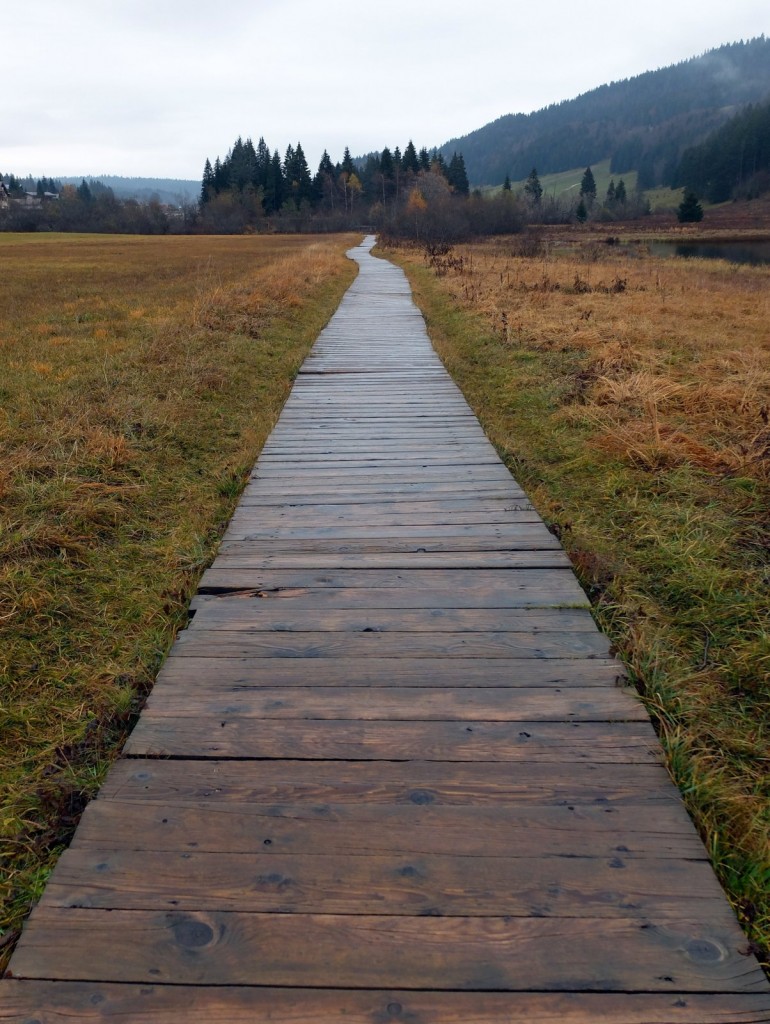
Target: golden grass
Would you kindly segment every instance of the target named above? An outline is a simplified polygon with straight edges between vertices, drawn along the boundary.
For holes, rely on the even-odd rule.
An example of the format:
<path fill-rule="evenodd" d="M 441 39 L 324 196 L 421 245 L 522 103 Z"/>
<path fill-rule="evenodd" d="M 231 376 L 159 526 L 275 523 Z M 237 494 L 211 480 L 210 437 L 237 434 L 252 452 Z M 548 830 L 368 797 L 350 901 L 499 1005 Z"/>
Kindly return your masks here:
<path fill-rule="evenodd" d="M 359 236 L 340 236 L 321 241 L 300 237 L 145 237 L 0 235 L 0 694 L 0 780 L 4 797 L 0 833 L 2 848 L 2 943 L 8 948 L 89 794 L 93 792 L 125 734 L 184 616 L 198 577 L 210 559 L 248 473 L 284 402 L 303 357 L 356 272 L 343 255 Z"/>
<path fill-rule="evenodd" d="M 739 267 L 720 262 L 651 258 L 643 245 L 627 248 L 573 237 L 541 247 L 520 238 L 459 247 L 452 253 L 430 259 L 414 248 L 393 254 L 407 269 L 437 348 L 503 456 L 570 553 L 600 621 L 618 647 L 661 729 L 670 763 L 736 909 L 754 941 L 766 951 L 770 945 L 770 620 L 767 610 L 770 587 L 770 268 Z"/>

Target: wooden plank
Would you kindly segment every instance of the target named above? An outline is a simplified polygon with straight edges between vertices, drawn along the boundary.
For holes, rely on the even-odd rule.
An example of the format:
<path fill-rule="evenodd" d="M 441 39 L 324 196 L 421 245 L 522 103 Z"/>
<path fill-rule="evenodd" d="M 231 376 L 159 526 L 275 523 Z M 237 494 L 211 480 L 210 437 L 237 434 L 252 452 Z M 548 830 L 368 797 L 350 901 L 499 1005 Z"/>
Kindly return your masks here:
<path fill-rule="evenodd" d="M 198 612 L 211 609 L 215 601 L 221 598 L 253 602 L 255 614 L 262 613 L 262 606 L 272 603 L 291 611 L 315 609 L 355 610 L 365 606 L 368 610 L 383 609 L 493 609 L 551 607 L 589 607 L 589 602 L 572 575 L 551 569 L 551 579 L 544 575 L 542 585 L 522 583 L 512 580 L 510 586 L 487 588 L 470 585 L 460 590 L 450 586 L 432 588 L 407 585 L 377 588 L 354 585 L 349 587 L 303 586 L 301 579 L 294 585 L 274 586 L 258 587 L 229 587 L 230 593 L 198 593 L 190 607 Z M 216 587 L 215 582 L 206 587 L 207 591 Z"/>
<path fill-rule="evenodd" d="M 354 486 L 347 486 L 344 491 L 323 485 L 298 485 L 290 490 L 283 487 L 278 492 L 254 481 L 246 487 L 242 497 L 243 506 L 297 507 L 303 504 L 312 505 L 337 503 L 346 505 L 405 501 L 452 500 L 467 500 L 471 498 L 519 502 L 526 500 L 523 492 L 515 484 L 497 483 L 474 484 L 465 482 L 427 481 L 423 480 L 416 483 L 395 483 L 365 484 L 357 481 Z"/>
<path fill-rule="evenodd" d="M 71 1024 L 75 1020 L 96 1024 L 106 1021 L 125 1020 L 142 1024 L 191 1024 L 190 1008 L 194 1005 L 196 1018 L 209 1024 L 252 1024 L 268 1020 L 275 1024 L 383 1024 L 401 1021 L 411 1024 L 507 1024 L 602 1024 L 768 1024 L 770 1020 L 770 995 L 762 993 L 706 994 L 675 991 L 666 994 L 421 992 L 393 990 L 288 989 L 281 988 L 178 986 L 13 980 L 4 984 L 5 1003 L 0 1006 L 0 1021 L 30 1024 L 33 1019 L 41 1024 Z"/>
<path fill-rule="evenodd" d="M 406 760 L 417 759 L 454 762 L 479 761 L 571 764 L 582 760 L 605 764 L 656 763 L 660 758 L 658 742 L 649 722 L 506 722 L 398 721 L 247 719 L 238 715 L 196 717 L 157 715 L 147 708 L 125 745 L 128 756 L 283 759 L 293 757 L 312 760 Z"/>
<path fill-rule="evenodd" d="M 433 549 L 437 541 L 460 539 L 467 543 L 484 545 L 490 541 L 500 541 L 499 548 L 511 543 L 516 545 L 531 537 L 547 541 L 547 546 L 553 546 L 554 539 L 541 521 L 530 517 L 524 521 L 481 524 L 414 525 L 410 523 L 389 525 L 364 525 L 347 522 L 339 525 L 293 526 L 286 523 L 276 526 L 253 524 L 238 530 L 236 523 L 228 530 L 227 539 L 222 546 L 225 551 L 232 542 L 257 542 L 270 545 L 277 542 L 288 542 L 295 551 L 307 549 L 307 542 L 339 541 L 360 543 L 371 541 L 376 545 L 375 550 L 388 550 L 382 543 L 390 540 L 429 541 L 429 548 Z"/>
<path fill-rule="evenodd" d="M 64 851 L 39 905 L 46 908 L 74 908 L 140 910 L 236 911 L 244 913 L 374 915 L 413 915 L 441 917 L 545 917 L 641 920 L 682 913 L 691 919 L 724 917 L 724 896 L 708 863 L 655 858 L 527 857 L 516 858 L 430 854 L 406 856 L 272 853 L 268 855 L 230 852 L 119 850 L 111 844 L 98 848 L 82 847 Z"/>
<path fill-rule="evenodd" d="M 249 632 L 360 633 L 368 632 L 389 633 L 522 633 L 539 635 L 549 633 L 597 633 L 597 627 L 588 609 L 555 608 L 537 609 L 522 608 L 440 609 L 429 607 L 406 609 L 306 608 L 295 611 L 290 603 L 264 600 L 246 597 L 230 597 L 196 603 L 191 608 L 191 629 Z M 361 592 L 359 605 L 366 605 L 366 596 Z"/>
<path fill-rule="evenodd" d="M 290 536 L 325 536 L 327 530 L 388 528 L 467 527 L 500 527 L 523 523 L 541 522 L 535 510 L 463 513 L 455 512 L 412 513 L 406 515 L 389 513 L 379 514 L 375 505 L 354 506 L 338 506 L 337 513 L 331 507 L 325 514 L 319 510 L 303 515 L 285 507 L 271 512 L 245 507 L 235 513 L 228 528 L 228 536 L 235 536 L 243 530 L 250 532 L 263 531 L 270 536 L 277 529 L 286 530 Z"/>
<path fill-rule="evenodd" d="M 242 546 L 235 546 L 219 555 L 215 564 L 221 569 L 245 568 L 262 569 L 285 569 L 296 568 L 309 570 L 376 569 L 427 569 L 466 568 L 471 569 L 560 568 L 569 566 L 569 560 L 561 548 L 550 550 L 534 548 L 530 550 L 481 551 L 477 550 L 429 552 L 422 547 L 418 550 L 385 552 L 314 552 L 294 553 L 289 550 L 271 553 L 260 550 L 245 551 Z"/>
<path fill-rule="evenodd" d="M 523 523 L 504 529 L 498 527 L 478 528 L 446 527 L 433 533 L 430 529 L 400 530 L 396 526 L 383 531 L 387 536 L 355 536 L 355 528 L 343 529 L 338 537 L 332 532 L 327 536 L 298 539 L 286 535 L 269 538 L 224 540 L 219 549 L 224 557 L 237 550 L 247 555 L 261 555 L 287 552 L 292 554 L 311 553 L 336 553 L 401 552 L 405 553 L 471 551 L 475 553 L 532 550 L 561 550 L 558 540 L 541 524 Z"/>
<path fill-rule="evenodd" d="M 438 607 L 526 607 L 526 595 L 533 594 L 536 601 L 553 593 L 577 598 L 570 604 L 581 603 L 585 596 L 571 570 L 565 567 L 547 568 L 477 569 L 472 574 L 462 569 L 390 569 L 386 568 L 322 570 L 302 567 L 244 572 L 218 569 L 216 562 L 204 575 L 196 600 L 217 590 L 240 591 L 260 598 L 319 599 L 324 591 L 346 591 L 353 593 L 362 588 L 368 589 L 371 601 L 382 591 L 397 590 L 393 600 L 409 600 L 409 594 L 428 591 L 437 595 Z M 332 592 L 328 597 L 331 602 L 336 598 Z"/>
<path fill-rule="evenodd" d="M 213 678 L 221 688 L 229 688 L 233 693 L 248 692 L 265 686 L 284 687 L 311 684 L 315 688 L 347 686 L 352 687 L 435 687 L 436 678 L 433 666 L 423 659 L 395 658 L 282 659 L 268 658 L 227 658 L 214 662 L 208 657 L 180 656 L 175 650 L 166 661 L 159 674 L 155 695 L 168 685 L 174 690 L 183 684 L 192 693 L 211 685 Z M 455 658 L 441 663 L 440 681 L 443 689 L 476 687 L 527 688 L 542 687 L 555 689 L 622 686 L 625 678 L 620 663 L 610 659 L 522 659 L 516 660 Z"/>
<path fill-rule="evenodd" d="M 185 630 L 177 636 L 176 653 L 180 656 L 217 657 L 329 658 L 350 657 L 398 657 L 444 659 L 456 657 L 511 658 L 608 658 L 610 648 L 607 639 L 599 632 L 545 632 L 535 635 L 527 633 L 446 632 L 394 633 L 363 632 L 357 633 L 296 632 L 286 633 L 248 633 L 199 628 Z"/>
<path fill-rule="evenodd" d="M 259 762 L 223 761 L 123 760 L 116 763 L 103 784 L 99 798 L 149 802 L 237 803 L 250 802 L 280 804 L 402 804 L 418 806 L 463 805 L 483 806 L 515 803 L 520 806 L 556 804 L 574 808 L 588 804 L 604 809 L 609 817 L 616 805 L 671 802 L 685 814 L 681 801 L 662 763 L 616 764 L 609 772 L 605 764 L 589 760 L 572 763 L 567 772 L 562 764 L 545 762 L 451 763 L 419 760 L 378 762 L 306 761 L 288 759 Z"/>
<path fill-rule="evenodd" d="M 100 799 L 88 804 L 71 847 L 104 847 L 107 840 L 117 849 L 165 851 L 225 851 L 267 857 L 277 853 L 318 854 L 355 857 L 382 854 L 403 856 L 446 854 L 465 857 L 542 858 L 550 857 L 645 858 L 683 858 L 689 861 L 706 860 L 705 849 L 680 804 L 670 800 L 616 802 L 610 807 L 599 803 L 536 805 L 511 802 L 477 805 L 351 803 L 287 804 L 236 803 L 208 798 L 197 803 L 114 800 Z"/>
<path fill-rule="evenodd" d="M 167 683 L 150 696 L 147 706 L 153 715 L 217 717 L 233 717 L 271 719 L 408 720 L 533 722 L 538 721 L 648 721 L 648 715 L 641 702 L 622 689 L 569 688 L 562 691 L 538 688 L 512 690 L 504 688 L 366 688 L 363 694 L 352 694 L 350 687 L 264 687 L 233 691 L 215 678 L 207 685 L 191 688 L 187 679 L 182 685 L 173 687 Z"/>
<path fill-rule="evenodd" d="M 14 956 L 15 978 L 101 979 L 131 983 L 153 983 L 288 986 L 325 986 L 333 976 L 336 987 L 377 988 L 396 977 L 404 988 L 488 991 L 531 990 L 694 992 L 767 992 L 766 978 L 754 960 L 746 956 L 746 941 L 725 906 L 707 923 L 662 915 L 645 921 L 574 918 L 456 918 L 282 914 L 205 913 L 37 908 Z M 667 964 L 667 974 L 661 977 L 661 963 Z"/>

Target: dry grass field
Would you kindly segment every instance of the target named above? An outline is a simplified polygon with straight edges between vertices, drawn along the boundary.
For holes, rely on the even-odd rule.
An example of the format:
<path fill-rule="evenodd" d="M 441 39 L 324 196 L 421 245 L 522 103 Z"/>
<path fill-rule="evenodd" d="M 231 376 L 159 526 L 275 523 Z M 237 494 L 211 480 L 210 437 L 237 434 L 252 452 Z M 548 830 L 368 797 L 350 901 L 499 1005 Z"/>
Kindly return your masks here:
<path fill-rule="evenodd" d="M 658 724 L 671 767 L 740 917 L 767 960 L 770 928 L 770 504 L 770 267 L 750 268 L 714 261 L 651 258 L 645 244 L 620 246 L 584 233 L 546 239 L 519 237 L 434 253 L 402 248 L 392 255 L 407 268 L 435 344 L 503 457 L 572 556 L 601 624 L 613 639 Z"/>
<path fill-rule="evenodd" d="M 0 945 L 9 950 L 25 912 L 40 891 L 54 859 L 126 733 L 185 614 L 186 605 L 232 511 L 247 474 L 275 420 L 305 354 L 356 273 L 343 254 L 358 238 L 45 236 L 0 234 L 0 790 L 3 795 Z"/>

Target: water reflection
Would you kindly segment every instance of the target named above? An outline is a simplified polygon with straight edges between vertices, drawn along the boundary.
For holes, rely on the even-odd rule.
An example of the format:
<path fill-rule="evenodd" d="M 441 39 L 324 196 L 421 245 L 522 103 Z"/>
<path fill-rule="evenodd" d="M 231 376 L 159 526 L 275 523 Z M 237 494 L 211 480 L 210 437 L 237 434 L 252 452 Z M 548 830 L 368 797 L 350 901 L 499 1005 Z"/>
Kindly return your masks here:
<path fill-rule="evenodd" d="M 650 244 L 650 251 L 652 255 L 663 257 L 677 256 L 687 258 L 720 259 L 739 264 L 758 265 L 770 265 L 770 242 L 704 242 L 658 241 Z"/>

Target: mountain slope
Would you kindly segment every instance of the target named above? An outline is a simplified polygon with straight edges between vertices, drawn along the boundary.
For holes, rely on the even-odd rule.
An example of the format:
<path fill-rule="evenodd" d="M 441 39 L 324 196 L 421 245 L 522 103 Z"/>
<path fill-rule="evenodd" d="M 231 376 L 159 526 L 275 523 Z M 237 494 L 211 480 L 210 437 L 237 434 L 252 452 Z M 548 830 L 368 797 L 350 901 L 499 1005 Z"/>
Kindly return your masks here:
<path fill-rule="evenodd" d="M 683 150 L 698 142 L 746 104 L 770 96 L 770 40 L 762 36 L 749 41 L 726 45 L 684 62 L 607 85 L 530 114 L 508 114 L 465 136 L 451 140 L 439 148 L 446 159 L 455 151 L 463 153 L 469 177 L 475 185 L 501 183 L 507 173 L 513 179 L 523 179 L 534 165 L 543 175 L 610 159 L 613 174 L 638 169 L 643 188 L 671 182 Z"/>

